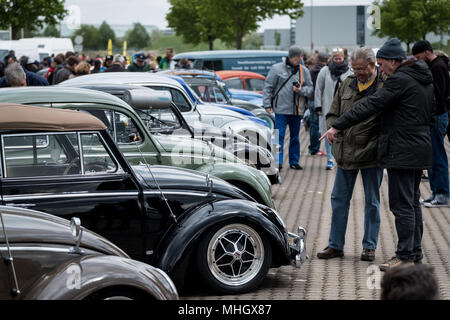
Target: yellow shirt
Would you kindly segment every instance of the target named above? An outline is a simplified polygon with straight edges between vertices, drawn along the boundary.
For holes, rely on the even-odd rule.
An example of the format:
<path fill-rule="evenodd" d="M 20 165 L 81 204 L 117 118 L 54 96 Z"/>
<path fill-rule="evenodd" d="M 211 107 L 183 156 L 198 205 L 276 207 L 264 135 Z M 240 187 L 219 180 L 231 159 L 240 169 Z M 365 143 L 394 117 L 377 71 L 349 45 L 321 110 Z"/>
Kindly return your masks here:
<path fill-rule="evenodd" d="M 358 86 L 359 92 L 361 92 L 365 90 L 371 86 L 375 80 L 376 76 L 375 75 L 372 79 L 365 83 L 360 83 L 362 82 L 358 81 Z"/>

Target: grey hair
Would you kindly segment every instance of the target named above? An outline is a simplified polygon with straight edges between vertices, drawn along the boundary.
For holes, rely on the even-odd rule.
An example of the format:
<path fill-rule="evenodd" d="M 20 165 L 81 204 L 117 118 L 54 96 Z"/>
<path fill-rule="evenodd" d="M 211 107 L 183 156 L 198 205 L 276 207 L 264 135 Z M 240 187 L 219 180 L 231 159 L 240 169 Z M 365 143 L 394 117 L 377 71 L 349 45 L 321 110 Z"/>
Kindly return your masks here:
<path fill-rule="evenodd" d="M 23 79 L 26 79 L 26 74 L 23 69 L 21 65 L 16 62 L 11 64 L 5 69 L 5 76 L 7 83 L 11 86 L 19 85 Z"/>
<path fill-rule="evenodd" d="M 116 63 L 116 62 L 123 63 L 125 62 L 125 60 L 123 56 L 119 54 L 115 54 L 117 55 L 114 55 L 113 62 Z"/>
<path fill-rule="evenodd" d="M 375 63 L 376 61 L 375 53 L 374 52 L 370 47 L 359 47 L 361 48 L 357 48 L 352 52 L 351 56 L 351 60 L 354 61 L 361 59 L 365 60 L 365 61 L 370 63 L 371 62 Z"/>

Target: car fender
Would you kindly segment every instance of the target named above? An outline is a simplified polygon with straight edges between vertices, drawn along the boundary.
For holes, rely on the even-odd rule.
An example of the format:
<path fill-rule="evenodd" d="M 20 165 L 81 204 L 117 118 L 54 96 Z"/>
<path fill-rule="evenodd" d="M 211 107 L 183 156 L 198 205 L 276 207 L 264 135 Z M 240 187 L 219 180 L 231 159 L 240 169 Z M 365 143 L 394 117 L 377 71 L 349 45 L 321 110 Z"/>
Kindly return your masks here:
<path fill-rule="evenodd" d="M 274 251 L 274 258 L 276 255 L 279 263 L 284 264 L 288 264 L 290 260 L 290 249 L 284 224 L 277 215 L 274 210 L 246 200 L 221 200 L 198 207 L 181 216 L 178 222 L 178 226 L 174 226 L 167 231 L 157 248 L 155 252 L 155 261 L 154 265 L 170 274 L 175 283 L 179 285 L 184 279 L 184 272 L 181 261 L 188 255 L 188 249 L 197 247 L 194 245 L 203 238 L 202 237 L 208 229 L 222 222 L 228 221 L 233 222 L 239 221 L 253 224 L 268 235 Z"/>
<path fill-rule="evenodd" d="M 272 198 L 270 181 L 264 173 L 252 167 L 240 164 L 220 163 L 214 163 L 196 168 L 196 171 L 202 172 L 208 174 L 208 173 L 223 180 L 230 182 L 232 184 L 238 181 L 240 185 L 244 185 L 253 188 L 253 190 L 260 198 L 260 202 L 268 207 L 275 208 Z M 248 190 L 243 189 L 243 191 L 249 193 Z"/>
<path fill-rule="evenodd" d="M 250 143 L 233 143 L 233 152 L 238 158 L 242 159 L 243 156 L 245 156 L 253 163 L 258 167 L 269 167 L 274 165 L 274 158 L 272 154 L 268 150 Z"/>
<path fill-rule="evenodd" d="M 103 255 L 96 255 L 92 256 L 78 256 L 62 264 L 42 277 L 40 281 L 33 286 L 22 299 L 29 300 L 81 300 L 98 291 L 110 287 L 125 286 L 131 288 L 136 289 L 150 297 L 163 300 L 170 299 L 178 299 L 178 294 L 174 285 L 170 278 L 166 275 L 162 271 L 141 262 L 122 257 Z"/>
<path fill-rule="evenodd" d="M 267 127 L 258 125 L 246 120 L 247 121 L 233 121 L 225 124 L 221 127 L 228 128 L 234 132 L 239 134 L 245 137 L 248 137 L 249 141 L 259 146 L 267 149 L 272 151 L 272 145 L 271 130 Z"/>

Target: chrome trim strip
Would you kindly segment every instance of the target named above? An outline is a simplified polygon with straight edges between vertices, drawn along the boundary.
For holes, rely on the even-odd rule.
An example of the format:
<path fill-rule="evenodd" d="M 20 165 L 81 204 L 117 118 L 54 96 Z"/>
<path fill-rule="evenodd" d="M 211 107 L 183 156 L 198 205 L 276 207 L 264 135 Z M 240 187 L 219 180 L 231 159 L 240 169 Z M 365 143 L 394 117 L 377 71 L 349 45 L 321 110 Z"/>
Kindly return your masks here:
<path fill-rule="evenodd" d="M 33 246 L 20 246 L 14 247 L 16 246 L 12 246 L 10 247 L 11 251 L 48 251 L 62 253 L 70 253 L 70 249 L 68 248 L 57 248 L 53 247 Z M 0 250 L 4 251 L 7 250 L 7 246 L 0 246 Z"/>
<path fill-rule="evenodd" d="M 193 191 L 186 192 L 184 191 L 169 191 L 163 190 L 163 193 L 166 194 L 176 194 L 174 195 L 180 194 L 178 195 L 202 196 L 206 197 L 208 194 L 207 192 L 203 192 L 197 191 L 199 192 Z M 156 191 L 144 191 L 144 195 L 147 195 L 160 194 L 160 192 L 155 190 Z"/>
<path fill-rule="evenodd" d="M 71 198 L 94 197 L 112 197 L 129 196 L 133 196 L 137 197 L 139 194 L 139 192 L 113 192 L 109 193 L 78 193 L 56 194 L 52 194 L 40 195 L 38 194 L 34 195 L 12 196 L 4 196 L 3 199 L 5 201 L 12 201 L 33 200 L 59 198 Z"/>

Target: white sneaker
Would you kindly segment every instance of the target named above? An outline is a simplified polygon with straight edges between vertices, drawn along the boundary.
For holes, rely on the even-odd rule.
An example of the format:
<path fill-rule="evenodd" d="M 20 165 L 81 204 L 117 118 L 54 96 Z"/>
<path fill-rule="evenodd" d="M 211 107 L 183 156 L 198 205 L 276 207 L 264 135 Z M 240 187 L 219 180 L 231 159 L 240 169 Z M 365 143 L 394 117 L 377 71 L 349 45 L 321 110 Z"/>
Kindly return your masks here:
<path fill-rule="evenodd" d="M 439 201 L 436 199 L 434 199 L 430 202 L 425 202 L 425 204 L 424 205 L 429 208 L 440 207 L 450 207 L 450 201 Z"/>

